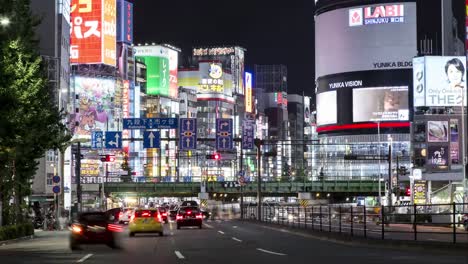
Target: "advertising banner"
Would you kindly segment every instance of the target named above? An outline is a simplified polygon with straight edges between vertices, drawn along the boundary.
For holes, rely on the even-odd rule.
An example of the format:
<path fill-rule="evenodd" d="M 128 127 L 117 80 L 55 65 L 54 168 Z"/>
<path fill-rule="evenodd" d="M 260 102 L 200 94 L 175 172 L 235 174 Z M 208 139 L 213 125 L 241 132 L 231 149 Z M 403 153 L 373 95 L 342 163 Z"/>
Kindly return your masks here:
<path fill-rule="evenodd" d="M 116 65 L 116 4 L 115 0 L 89 0 L 85 1 L 79 0 L 72 0 L 71 5 L 71 28 L 70 51 L 70 63 L 75 64 L 97 64 L 102 63 L 114 66 Z"/>
<path fill-rule="evenodd" d="M 133 4 L 129 2 L 122 0 L 118 0 L 117 9 L 118 14 L 117 33 L 117 39 L 119 42 L 123 42 L 127 44 L 133 44 Z"/>
<path fill-rule="evenodd" d="M 254 148 L 254 138 L 255 132 L 254 134 L 255 127 L 255 123 L 251 121 L 245 121 L 243 122 L 242 139 L 242 148 L 246 150 L 250 150 Z"/>
<path fill-rule="evenodd" d="M 447 170 L 448 168 L 448 158 L 449 154 L 448 145 L 443 145 L 445 146 L 429 146 L 428 149 L 429 153 L 428 160 L 430 165 L 433 170 Z"/>
<path fill-rule="evenodd" d="M 467 106 L 466 89 L 466 57 L 458 56 L 459 57 L 437 56 L 425 56 L 427 57 L 416 58 L 415 60 L 418 64 L 414 71 L 414 82 L 415 106 L 462 106 L 462 98 L 464 98 L 463 105 Z M 419 64 L 424 63 L 424 67 Z"/>
<path fill-rule="evenodd" d="M 428 121 L 427 129 L 428 141 L 429 142 L 448 142 L 449 131 L 448 128 L 448 122 L 446 121 Z"/>
<path fill-rule="evenodd" d="M 245 72 L 245 111 L 249 113 L 252 113 L 253 109 L 252 100 L 252 74 L 247 72 Z"/>
<path fill-rule="evenodd" d="M 78 124 L 78 126 L 74 127 L 74 135 L 79 137 L 83 136 L 90 137 L 93 130 L 106 131 L 107 127 L 112 128 L 115 126 L 114 122 L 113 111 L 114 107 L 113 100 L 115 92 L 115 87 L 116 83 L 114 79 L 94 78 L 75 76 L 73 79 L 74 86 L 79 102 L 79 111 L 76 115 L 75 120 Z"/>
<path fill-rule="evenodd" d="M 337 94 L 335 90 L 328 92 L 317 94 L 316 98 L 317 104 L 317 125 L 333 124 L 337 123 Z"/>
<path fill-rule="evenodd" d="M 409 118 L 408 95 L 408 87 L 403 86 L 399 87 L 385 87 L 365 88 L 353 89 L 353 122 L 384 121 L 407 121 Z"/>
<path fill-rule="evenodd" d="M 309 126 L 311 121 L 310 114 L 311 116 L 310 105 L 310 97 L 306 96 L 304 96 L 304 124 L 305 126 Z"/>
<path fill-rule="evenodd" d="M 459 139 L 458 124 L 458 120 L 456 119 L 451 119 L 450 122 L 450 154 L 451 164 L 459 164 Z"/>
<path fill-rule="evenodd" d="M 426 181 L 415 181 L 414 186 L 414 192 L 413 190 L 414 196 L 414 204 L 426 204 Z"/>
<path fill-rule="evenodd" d="M 416 3 L 406 3 L 377 4 L 332 10 L 318 14 L 315 20 L 315 31 L 316 77 L 340 73 L 372 70 L 395 69 L 412 69 L 412 60 L 417 54 L 417 28 Z"/>
<path fill-rule="evenodd" d="M 157 95 L 174 98 L 178 98 L 178 51 L 162 46 L 137 46 L 135 49 L 137 59 L 146 64 L 147 90 L 147 94 L 152 95 Z"/>

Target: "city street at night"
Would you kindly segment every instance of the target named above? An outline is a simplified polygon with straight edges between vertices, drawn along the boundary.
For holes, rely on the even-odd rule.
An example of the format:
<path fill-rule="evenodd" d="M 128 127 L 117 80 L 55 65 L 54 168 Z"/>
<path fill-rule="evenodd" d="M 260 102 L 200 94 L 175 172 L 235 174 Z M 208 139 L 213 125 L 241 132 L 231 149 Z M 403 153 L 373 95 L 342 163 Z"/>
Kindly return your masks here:
<path fill-rule="evenodd" d="M 403 264 L 461 264 L 466 263 L 466 255 L 462 252 L 452 251 L 445 253 L 409 249 L 405 250 L 397 250 L 389 248 L 382 249 L 372 247 L 347 245 L 315 239 L 307 235 L 292 234 L 281 228 L 267 228 L 260 224 L 232 220 L 230 221 L 208 221 L 202 229 L 189 228 L 177 230 L 174 223 L 166 224 L 165 229 L 166 234 L 163 238 L 157 235 L 147 234 L 138 235 L 130 238 L 126 232 L 122 233 L 122 249 L 113 250 L 105 246 L 97 245 L 82 246 L 82 250 L 72 251 L 68 248 L 68 232 L 64 231 L 40 232 L 35 239 L 0 246 L 0 258 L 2 264 L 27 263 L 107 263 L 111 264 L 144 263 L 196 263 L 200 264 L 213 263 L 286 263 L 375 264 L 373 263 L 392 264 L 396 263 Z"/>

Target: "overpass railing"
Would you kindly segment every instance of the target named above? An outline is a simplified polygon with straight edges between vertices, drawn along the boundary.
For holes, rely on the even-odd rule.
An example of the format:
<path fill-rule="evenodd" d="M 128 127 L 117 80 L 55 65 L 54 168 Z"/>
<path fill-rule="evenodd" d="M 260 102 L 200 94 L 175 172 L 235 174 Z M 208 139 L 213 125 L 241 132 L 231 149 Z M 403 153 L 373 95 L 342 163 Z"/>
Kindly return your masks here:
<path fill-rule="evenodd" d="M 272 224 L 324 232 L 333 232 L 350 236 L 387 240 L 408 240 L 434 242 L 462 243 L 468 245 L 468 204 L 463 203 L 447 204 L 404 205 L 396 206 L 358 206 L 346 204 L 330 205 L 317 205 L 304 207 L 299 205 L 275 205 L 263 204 L 260 221 Z M 242 217 L 246 219 L 258 220 L 257 213 L 257 206 L 245 205 Z"/>

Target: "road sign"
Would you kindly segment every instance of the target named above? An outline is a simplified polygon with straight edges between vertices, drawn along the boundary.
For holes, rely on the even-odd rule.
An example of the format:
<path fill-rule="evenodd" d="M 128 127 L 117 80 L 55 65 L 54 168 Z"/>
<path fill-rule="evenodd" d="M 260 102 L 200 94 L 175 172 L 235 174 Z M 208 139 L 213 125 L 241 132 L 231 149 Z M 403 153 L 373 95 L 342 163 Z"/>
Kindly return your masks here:
<path fill-rule="evenodd" d="M 144 133 L 144 137 L 143 144 L 144 148 L 160 148 L 160 132 L 158 131 L 145 131 Z"/>
<path fill-rule="evenodd" d="M 105 148 L 108 149 L 118 149 L 122 148 L 122 132 L 120 131 L 106 131 L 105 134 Z"/>
<path fill-rule="evenodd" d="M 103 144 L 102 146 L 103 140 L 103 132 L 101 131 L 93 131 L 91 135 L 91 148 L 94 149 L 99 149 L 103 148 Z"/>
<path fill-rule="evenodd" d="M 52 180 L 54 184 L 55 183 L 59 183 L 60 181 L 60 177 L 58 176 L 53 176 Z"/>
<path fill-rule="evenodd" d="M 187 118 L 182 118 L 181 117 L 179 126 L 180 128 L 179 146 L 180 150 L 195 150 L 197 147 L 197 121 L 195 118 L 191 119 Z"/>
<path fill-rule="evenodd" d="M 422 178 L 422 170 L 420 169 L 413 169 L 413 179 L 416 180 L 421 180 Z"/>
<path fill-rule="evenodd" d="M 177 119 L 178 118 L 147 118 L 146 128 L 149 129 L 176 129 L 178 124 Z"/>
<path fill-rule="evenodd" d="M 53 193 L 56 194 L 60 193 L 60 186 L 54 186 L 52 189 Z"/>
<path fill-rule="evenodd" d="M 147 121 L 146 118 L 123 118 L 123 129 L 146 129 L 146 125 Z"/>
<path fill-rule="evenodd" d="M 250 150 L 254 148 L 254 122 L 244 121 L 242 132 L 242 147 L 243 149 Z"/>
<path fill-rule="evenodd" d="M 216 146 L 217 150 L 231 150 L 233 147 L 233 123 L 232 119 L 216 119 Z"/>
<path fill-rule="evenodd" d="M 178 124 L 177 122 L 177 118 L 124 118 L 123 121 L 123 129 L 176 129 Z"/>

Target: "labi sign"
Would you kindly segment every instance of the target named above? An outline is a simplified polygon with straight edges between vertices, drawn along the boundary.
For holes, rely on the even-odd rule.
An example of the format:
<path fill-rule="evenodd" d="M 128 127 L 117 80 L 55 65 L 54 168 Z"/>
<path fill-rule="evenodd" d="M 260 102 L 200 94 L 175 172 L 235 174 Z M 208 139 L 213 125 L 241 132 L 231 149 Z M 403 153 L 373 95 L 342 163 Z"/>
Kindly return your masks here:
<path fill-rule="evenodd" d="M 404 23 L 404 4 L 397 4 L 393 5 L 383 5 L 371 6 L 349 9 L 349 26 L 357 26 L 378 24 L 399 23 Z"/>

